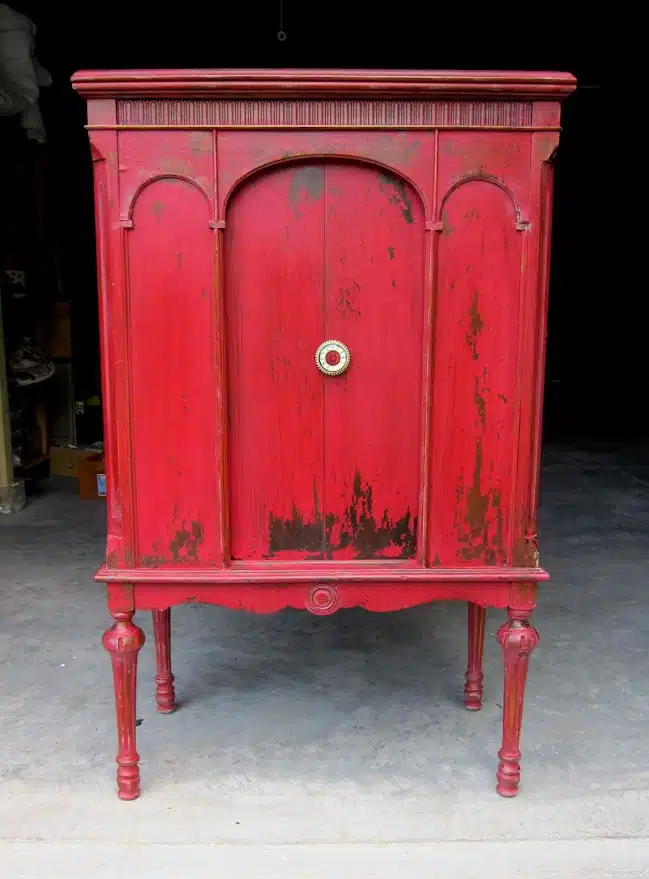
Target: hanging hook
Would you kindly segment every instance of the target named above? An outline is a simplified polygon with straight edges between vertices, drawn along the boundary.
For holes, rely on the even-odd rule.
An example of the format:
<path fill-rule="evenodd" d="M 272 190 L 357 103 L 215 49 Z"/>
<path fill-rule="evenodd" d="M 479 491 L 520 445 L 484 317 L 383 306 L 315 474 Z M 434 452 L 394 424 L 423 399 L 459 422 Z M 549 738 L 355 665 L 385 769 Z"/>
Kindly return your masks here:
<path fill-rule="evenodd" d="M 279 30 L 277 36 L 278 41 L 283 42 L 287 39 L 287 34 L 284 29 L 283 20 L 283 0 L 280 0 L 280 15 Z"/>

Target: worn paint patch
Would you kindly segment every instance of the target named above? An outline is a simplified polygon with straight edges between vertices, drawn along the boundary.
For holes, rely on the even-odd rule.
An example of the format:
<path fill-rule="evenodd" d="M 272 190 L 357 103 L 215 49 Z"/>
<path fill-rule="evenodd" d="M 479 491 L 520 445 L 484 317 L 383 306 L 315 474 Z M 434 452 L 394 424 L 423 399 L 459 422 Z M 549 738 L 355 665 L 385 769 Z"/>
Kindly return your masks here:
<path fill-rule="evenodd" d="M 485 397 L 481 394 L 480 380 L 479 376 L 475 376 L 474 391 L 474 402 L 483 432 L 486 427 L 486 402 Z"/>
<path fill-rule="evenodd" d="M 157 221 L 159 221 L 162 215 L 164 210 L 164 206 L 161 201 L 157 200 L 152 203 L 152 209 Z"/>
<path fill-rule="evenodd" d="M 538 540 L 536 532 L 523 525 L 521 529 L 523 532 L 523 536 L 518 538 L 514 543 L 512 559 L 514 565 L 518 567 L 524 567 L 535 568 L 539 566 L 539 561 Z"/>
<path fill-rule="evenodd" d="M 169 178 L 164 182 L 173 184 L 177 182 L 187 182 L 192 179 L 193 169 L 191 162 L 181 156 L 167 155 L 161 155 L 158 159 L 158 169 L 162 174 L 175 175 L 183 179 L 181 181 L 175 180 L 173 176 Z"/>
<path fill-rule="evenodd" d="M 472 539 L 481 535 L 486 525 L 486 515 L 489 504 L 489 495 L 481 493 L 481 479 L 483 460 L 482 440 L 478 439 L 476 446 L 476 454 L 472 485 L 467 494 L 467 499 L 465 519 L 469 529 L 469 534 Z"/>
<path fill-rule="evenodd" d="M 394 247 L 389 245 L 387 248 L 389 254 L 390 260 L 394 260 L 395 254 L 395 249 Z"/>
<path fill-rule="evenodd" d="M 333 520 L 327 536 L 327 542 L 333 552 L 351 547 L 356 551 L 356 558 L 369 559 L 380 556 L 390 547 L 400 548 L 399 557 L 404 558 L 415 557 L 417 537 L 417 517 L 412 516 L 409 508 L 398 519 L 393 520 L 385 508 L 379 520 L 374 514 L 373 494 L 371 485 L 364 485 L 358 470 L 354 476 L 351 502 L 345 509 L 338 533 L 336 545 L 332 545 Z"/>
<path fill-rule="evenodd" d="M 471 486 L 466 493 L 463 516 L 458 515 L 460 507 L 456 508 L 456 526 L 458 534 L 458 557 L 466 561 L 483 558 L 486 564 L 496 564 L 499 558 L 504 558 L 503 539 L 503 522 L 500 491 L 494 488 L 482 492 L 483 460 L 482 438 L 476 440 L 476 450 L 474 468 Z M 463 490 L 458 498 L 462 501 Z"/>
<path fill-rule="evenodd" d="M 372 487 L 368 485 L 363 485 L 360 473 L 356 472 L 354 479 L 351 499 L 343 514 L 342 520 L 331 512 L 322 517 L 316 506 L 316 513 L 308 519 L 294 505 L 290 517 L 282 518 L 270 513 L 268 535 L 269 551 L 266 557 L 270 558 L 284 551 L 318 553 L 324 558 L 332 559 L 336 552 L 352 549 L 357 559 L 368 559 L 380 557 L 389 549 L 399 549 L 398 553 L 389 553 L 390 557 L 415 558 L 417 539 L 417 517 L 408 509 L 395 521 L 385 509 L 380 518 L 374 516 Z"/>
<path fill-rule="evenodd" d="M 140 557 L 140 563 L 142 567 L 151 568 L 158 567 L 168 562 L 168 560 L 161 556 L 154 554 L 144 555 Z"/>
<path fill-rule="evenodd" d="M 479 305 L 479 295 L 477 291 L 474 291 L 469 312 L 469 328 L 465 338 L 474 360 L 478 360 L 479 356 L 477 348 L 477 343 L 484 326 Z"/>
<path fill-rule="evenodd" d="M 393 177 L 384 173 L 379 173 L 380 184 L 379 184 L 381 191 L 386 193 L 389 203 L 398 206 L 401 213 L 406 223 L 410 224 L 414 223 L 414 218 L 411 200 L 409 191 L 405 181 Z"/>
<path fill-rule="evenodd" d="M 302 513 L 293 505 L 291 517 L 281 519 L 270 512 L 268 537 L 269 551 L 266 557 L 271 557 L 283 551 L 302 551 L 312 553 L 324 553 L 324 525 L 321 515 L 316 511 L 314 518 L 310 520 L 305 519 Z"/>
<path fill-rule="evenodd" d="M 289 191 L 289 202 L 297 218 L 301 218 L 300 205 L 305 199 L 315 201 L 322 197 L 324 189 L 324 170 L 322 166 L 303 165 L 295 168 L 292 175 Z"/>
<path fill-rule="evenodd" d="M 199 521 L 193 521 L 188 529 L 183 521 L 181 526 L 177 531 L 174 537 L 169 544 L 169 549 L 172 559 L 176 562 L 187 560 L 192 561 L 196 561 L 198 557 L 199 548 L 204 539 L 203 526 Z"/>
<path fill-rule="evenodd" d="M 357 301 L 357 297 L 361 289 L 359 284 L 355 281 L 344 282 L 339 289 L 337 301 L 337 310 L 344 316 L 360 317 L 361 311 Z"/>
<path fill-rule="evenodd" d="M 455 228 L 450 222 L 447 211 L 442 211 L 442 228 L 441 232 L 442 236 L 446 237 L 451 236 L 455 232 Z"/>
<path fill-rule="evenodd" d="M 189 147 L 194 156 L 198 157 L 202 155 L 211 155 L 212 151 L 212 136 L 210 132 L 191 132 L 188 137 Z"/>

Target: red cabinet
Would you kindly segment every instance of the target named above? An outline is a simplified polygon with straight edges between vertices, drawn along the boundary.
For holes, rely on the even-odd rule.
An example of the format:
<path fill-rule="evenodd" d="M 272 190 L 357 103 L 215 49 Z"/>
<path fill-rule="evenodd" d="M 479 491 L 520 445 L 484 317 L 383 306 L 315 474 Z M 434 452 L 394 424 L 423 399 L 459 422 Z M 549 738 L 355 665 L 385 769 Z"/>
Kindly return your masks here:
<path fill-rule="evenodd" d="M 106 583 L 114 623 L 103 638 L 113 662 L 118 714 L 118 792 L 124 800 L 139 795 L 138 757 L 135 748 L 135 670 L 144 635 L 132 620 L 136 610 L 153 610 L 156 640 L 158 708 L 171 712 L 175 697 L 170 662 L 170 606 L 191 600 L 268 613 L 289 606 L 323 614 L 354 605 L 385 612 L 439 599 L 468 602 L 469 642 L 465 695 L 467 709 L 480 709 L 485 608 L 508 608 L 499 636 L 505 659 L 503 745 L 499 755 L 498 791 L 510 797 L 518 791 L 520 722 L 528 657 L 539 637 L 530 622 L 538 582 L 548 579 L 538 560 L 535 528 L 551 207 L 552 157 L 558 143 L 560 100 L 575 87 L 568 74 L 350 71 L 102 71 L 76 74 L 73 86 L 86 98 L 95 175 L 108 492 L 107 558 L 97 577 Z"/>

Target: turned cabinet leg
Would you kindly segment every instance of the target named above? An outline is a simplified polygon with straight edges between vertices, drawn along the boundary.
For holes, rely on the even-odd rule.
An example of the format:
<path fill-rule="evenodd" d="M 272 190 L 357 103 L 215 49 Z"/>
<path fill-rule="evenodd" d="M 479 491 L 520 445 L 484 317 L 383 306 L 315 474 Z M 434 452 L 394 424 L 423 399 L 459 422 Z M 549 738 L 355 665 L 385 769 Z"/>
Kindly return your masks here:
<path fill-rule="evenodd" d="M 465 707 L 469 710 L 478 711 L 482 706 L 483 684 L 483 661 L 486 608 L 469 601 L 468 606 L 468 659 L 465 677 L 464 698 Z"/>
<path fill-rule="evenodd" d="M 119 798 L 123 800 L 134 800 L 140 795 L 139 757 L 136 747 L 136 687 L 138 654 L 145 641 L 144 632 L 133 623 L 133 612 L 113 612 L 114 623 L 103 635 L 103 645 L 110 654 L 112 665 L 115 695 L 118 740 L 117 767 L 117 785 Z"/>
<path fill-rule="evenodd" d="M 498 640 L 503 649 L 504 659 L 504 684 L 502 746 L 499 752 L 499 761 L 497 775 L 497 792 L 503 796 L 512 797 L 518 793 L 520 777 L 520 761 L 521 755 L 519 745 L 523 711 L 524 698 L 529 656 L 539 642 L 539 634 L 527 619 L 528 611 L 520 613 L 509 608 L 509 620 L 501 625 L 497 634 Z"/>
<path fill-rule="evenodd" d="M 172 713 L 175 709 L 174 676 L 171 669 L 171 644 L 170 609 L 156 610 L 152 611 L 156 659 L 156 698 L 157 708 L 160 713 Z"/>

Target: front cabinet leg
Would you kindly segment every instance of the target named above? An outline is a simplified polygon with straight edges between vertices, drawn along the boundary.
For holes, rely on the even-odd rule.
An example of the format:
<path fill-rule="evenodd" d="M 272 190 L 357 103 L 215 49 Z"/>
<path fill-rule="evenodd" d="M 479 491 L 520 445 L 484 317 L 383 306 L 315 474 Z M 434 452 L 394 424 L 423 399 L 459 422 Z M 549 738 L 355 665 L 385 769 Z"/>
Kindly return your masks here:
<path fill-rule="evenodd" d="M 174 676 L 171 669 L 171 628 L 170 609 L 152 611 L 156 659 L 156 698 L 157 708 L 160 713 L 172 713 L 175 709 Z"/>
<path fill-rule="evenodd" d="M 539 642 L 539 634 L 527 618 L 510 608 L 508 621 L 501 625 L 497 634 L 498 640 L 503 649 L 504 659 L 504 686 L 502 744 L 499 754 L 499 762 L 497 774 L 497 792 L 505 797 L 515 797 L 518 792 L 520 777 L 520 762 L 521 754 L 519 748 L 524 699 L 529 657 Z"/>
<path fill-rule="evenodd" d="M 115 695 L 118 741 L 117 766 L 117 781 L 118 797 L 123 800 L 134 800 L 140 795 L 139 757 L 136 747 L 136 691 L 138 654 L 145 641 L 144 632 L 133 623 L 133 612 L 113 612 L 114 623 L 103 635 L 103 645 L 110 654 L 112 665 Z"/>

